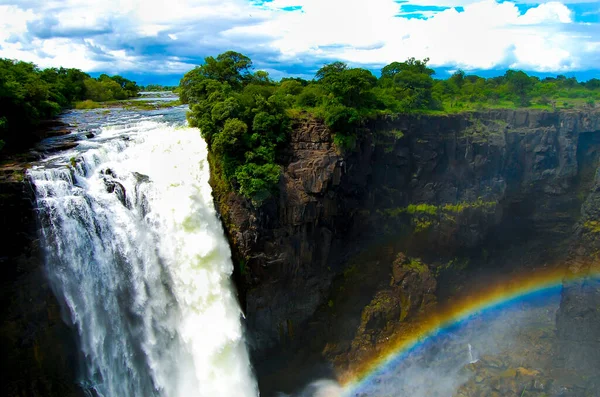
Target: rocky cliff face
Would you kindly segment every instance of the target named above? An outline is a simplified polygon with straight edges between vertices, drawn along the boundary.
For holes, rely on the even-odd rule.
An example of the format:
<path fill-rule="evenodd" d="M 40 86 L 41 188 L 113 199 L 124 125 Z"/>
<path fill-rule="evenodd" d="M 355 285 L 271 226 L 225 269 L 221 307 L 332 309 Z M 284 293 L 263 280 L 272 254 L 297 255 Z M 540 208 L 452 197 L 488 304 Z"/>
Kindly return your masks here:
<path fill-rule="evenodd" d="M 75 383 L 76 379 L 77 351 L 72 333 L 61 318 L 59 306 L 44 275 L 43 253 L 38 244 L 37 226 L 34 211 L 34 198 L 32 189 L 24 176 L 25 170 L 23 161 L 2 166 L 0 177 L 0 217 L 3 227 L 0 263 L 2 267 L 2 285 L 0 289 L 0 334 L 2 351 L 1 358 L 1 370 L 3 380 L 0 384 L 1 395 L 34 397 L 51 396 L 76 396 L 81 395 Z"/>
<path fill-rule="evenodd" d="M 377 121 L 365 127 L 355 149 L 342 153 L 333 143 L 331 133 L 321 124 L 309 119 L 296 123 L 287 153 L 282 160 L 285 165 L 278 198 L 256 209 L 235 194 L 215 194 L 240 269 L 238 280 L 259 373 L 264 354 L 271 349 L 306 347 L 306 341 L 325 334 L 346 341 L 335 346 L 313 345 L 323 357 L 353 348 L 350 342 L 383 317 L 415 311 L 414 302 L 396 313 L 374 313 L 372 309 L 400 299 L 393 264 L 399 253 L 429 264 L 425 267 L 440 279 L 449 270 L 465 267 L 461 257 L 476 257 L 487 266 L 496 266 L 488 255 L 535 236 L 535 257 L 537 262 L 554 261 L 569 243 L 573 228 L 580 217 L 580 208 L 592 186 L 600 147 L 600 113 L 497 110 L 449 116 L 400 116 Z M 447 292 L 447 284 L 424 277 L 425 287 L 402 293 L 417 296 L 440 296 Z M 325 317 L 347 313 L 328 326 Z M 416 275 L 405 269 L 404 276 L 414 279 Z M 348 283 L 357 272 L 358 278 Z"/>
<path fill-rule="evenodd" d="M 577 281 L 565 281 L 560 308 L 557 314 L 557 335 L 559 339 L 558 352 L 563 367 L 574 370 L 588 376 L 596 377 L 600 370 L 600 265 L 598 261 L 598 254 L 600 250 L 600 167 L 595 172 L 592 183 L 581 209 L 581 216 L 575 227 L 572 242 L 570 249 L 568 273 L 577 277 Z M 596 153 L 589 157 L 596 157 Z"/>

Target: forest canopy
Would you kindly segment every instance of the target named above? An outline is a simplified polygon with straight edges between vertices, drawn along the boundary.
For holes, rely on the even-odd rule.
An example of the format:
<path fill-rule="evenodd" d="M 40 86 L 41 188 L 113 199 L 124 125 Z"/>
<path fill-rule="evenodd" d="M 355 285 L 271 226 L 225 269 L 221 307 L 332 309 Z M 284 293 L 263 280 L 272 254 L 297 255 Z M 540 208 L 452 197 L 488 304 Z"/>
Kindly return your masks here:
<path fill-rule="evenodd" d="M 600 99 L 600 79 L 594 79 L 584 82 L 562 76 L 541 79 L 521 71 L 509 70 L 502 76 L 487 78 L 467 74 L 460 69 L 446 79 L 434 79 L 435 71 L 427 65 L 429 60 L 410 58 L 402 62 L 394 62 L 382 68 L 379 79 L 368 69 L 351 67 L 343 62 L 334 62 L 321 67 L 310 81 L 299 78 L 285 78 L 274 82 L 266 71 L 253 71 L 251 59 L 240 53 L 229 51 L 214 57 L 206 57 L 204 64 L 186 73 L 180 82 L 179 90 L 181 101 L 190 105 L 188 120 L 191 126 L 198 127 L 210 148 L 215 173 L 221 182 L 257 203 L 261 202 L 276 192 L 279 179 L 281 150 L 288 139 L 292 118 L 307 114 L 324 121 L 335 134 L 335 142 L 339 147 L 348 149 L 353 147 L 360 130 L 369 119 L 386 114 L 409 113 L 442 114 L 494 108 L 532 107 L 551 110 L 579 107 L 593 108 Z"/>
<path fill-rule="evenodd" d="M 78 69 L 56 68 L 40 69 L 32 63 L 7 59 L 0 59 L 0 148 L 6 145 L 7 149 L 17 150 L 29 146 L 35 139 L 32 133 L 42 120 L 46 120 L 55 116 L 62 110 L 72 106 L 76 101 L 91 100 L 98 102 L 130 98 L 138 95 L 139 89 L 136 83 L 118 75 L 112 76 L 102 74 L 98 78 L 94 78 Z"/>

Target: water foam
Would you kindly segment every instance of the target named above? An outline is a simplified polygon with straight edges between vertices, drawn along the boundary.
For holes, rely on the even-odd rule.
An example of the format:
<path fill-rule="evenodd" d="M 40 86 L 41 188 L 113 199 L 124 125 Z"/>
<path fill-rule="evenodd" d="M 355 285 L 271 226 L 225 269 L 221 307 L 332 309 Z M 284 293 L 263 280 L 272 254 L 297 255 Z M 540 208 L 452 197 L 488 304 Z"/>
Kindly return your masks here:
<path fill-rule="evenodd" d="M 35 187 L 43 241 L 47 249 L 47 271 L 56 295 L 63 304 L 65 316 L 77 331 L 85 369 L 81 381 L 97 394 L 105 397 L 138 396 L 192 397 L 197 396 L 257 396 L 259 391 L 253 378 L 240 322 L 241 312 L 229 278 L 233 269 L 228 246 L 213 206 L 210 187 L 206 145 L 196 129 L 180 128 L 153 120 L 132 120 L 100 128 L 98 135 L 75 151 L 55 157 L 28 172 Z"/>

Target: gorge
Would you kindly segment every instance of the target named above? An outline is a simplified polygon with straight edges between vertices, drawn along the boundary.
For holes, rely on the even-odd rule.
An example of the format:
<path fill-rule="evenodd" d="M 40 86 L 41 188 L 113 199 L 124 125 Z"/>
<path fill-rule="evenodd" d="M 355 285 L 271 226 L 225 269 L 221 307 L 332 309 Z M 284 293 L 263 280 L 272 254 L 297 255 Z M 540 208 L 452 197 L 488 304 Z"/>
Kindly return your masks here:
<path fill-rule="evenodd" d="M 335 362 L 337 370 L 348 369 L 370 350 L 378 350 L 395 332 L 395 323 L 402 322 L 438 303 L 448 301 L 470 289 L 491 288 L 500 281 L 536 273 L 546 267 L 571 265 L 572 271 L 592 275 L 584 284 L 566 289 L 557 319 L 558 335 L 562 335 L 564 359 L 574 368 L 593 371 L 597 366 L 597 284 L 592 280 L 598 269 L 592 265 L 597 236 L 593 229 L 600 118 L 597 112 L 549 112 L 525 110 L 495 110 L 452 116 L 402 116 L 380 120 L 367 127 L 355 150 L 341 155 L 326 127 L 309 119 L 296 123 L 285 159 L 279 198 L 254 209 L 248 202 L 231 193 L 216 196 L 236 258 L 244 263 L 244 273 L 239 275 L 251 338 L 273 365 L 257 366 L 262 390 L 282 379 L 296 358 L 298 369 L 291 372 L 298 377 L 304 367 L 315 368 L 305 346 L 320 353 L 320 362 Z M 581 361 L 577 351 L 587 350 L 587 360 Z M 277 371 L 285 363 L 285 371 Z"/>
<path fill-rule="evenodd" d="M 594 111 L 487 110 L 453 115 L 404 115 L 381 117 L 363 126 L 354 149 L 338 148 L 330 128 L 305 113 L 294 119 L 290 139 L 278 159 L 283 166 L 277 195 L 256 206 L 251 200 L 212 181 L 212 194 L 232 250 L 234 274 L 247 330 L 247 341 L 262 396 L 296 392 L 317 378 L 353 376 L 372 356 L 384 352 L 386 343 L 426 316 L 486 289 L 545 272 L 564 272 L 584 276 L 566 284 L 553 298 L 558 310 L 552 320 L 552 344 L 556 365 L 580 375 L 600 371 L 600 295 L 595 258 L 600 247 L 598 211 L 600 140 L 600 112 Z M 44 171 L 17 164 L 3 171 L 1 212 L 9 238 L 4 240 L 2 306 L 2 369 L 10 381 L 3 383 L 3 395 L 52 396 L 81 395 L 81 388 L 76 383 L 90 366 L 78 352 L 93 348 L 76 339 L 61 320 L 59 306 L 51 291 L 54 287 L 60 303 L 68 290 L 60 291 L 45 279 L 44 256 L 51 258 L 44 238 L 37 237 L 38 228 L 44 230 L 42 194 L 35 181 L 56 179 L 41 175 Z M 181 160 L 204 156 L 198 136 L 189 141 L 182 135 L 184 149 L 197 151 L 165 158 L 145 156 L 153 151 L 143 146 L 130 158 L 147 159 L 149 170 L 101 162 L 90 175 L 83 171 L 87 160 L 65 158 L 56 172 L 95 178 L 95 184 L 74 183 L 77 189 L 95 188 L 101 199 L 87 196 L 85 202 L 102 207 L 102 199 L 111 201 L 105 216 L 119 216 L 120 211 L 146 212 L 140 193 L 147 180 L 164 184 L 164 190 L 196 184 L 180 180 Z M 91 139 L 118 143 L 123 151 L 141 136 L 161 134 L 155 120 L 119 123 Z M 216 222 L 204 173 L 201 193 L 173 192 L 174 197 L 202 197 L 204 211 L 186 201 L 177 208 L 207 215 L 200 224 Z M 149 261 L 159 268 L 174 257 L 162 252 L 161 243 L 200 249 L 196 242 L 205 238 L 192 235 L 193 241 L 146 240 L 159 251 L 160 260 Z M 177 290 L 165 291 L 164 299 L 178 302 L 177 314 L 149 313 L 148 320 L 166 316 L 185 317 L 187 297 L 168 298 Z M 146 384 L 149 390 L 161 390 L 157 395 L 179 395 L 156 386 L 159 378 L 173 381 L 171 364 L 162 375 Z M 171 354 L 170 362 L 185 366 L 175 341 L 155 354 Z M 104 274 L 89 288 L 101 294 L 105 277 L 113 287 L 120 284 L 118 275 Z M 569 388 L 554 378 L 554 384 L 567 388 L 564 395 L 595 395 L 592 386 Z M 164 239 L 183 235 L 167 229 L 159 218 L 153 226 Z M 231 270 L 222 247 L 218 249 L 223 278 Z M 560 395 L 558 389 L 549 387 L 528 395 Z M 208 341 L 199 327 L 187 336 Z M 156 287 L 143 287 L 157 292 L 164 280 L 155 275 Z M 126 235 L 123 241 L 111 234 L 108 240 L 125 243 L 135 237 Z M 514 395 L 514 390 L 497 388 L 496 395 Z M 162 339 L 181 331 L 166 327 Z M 461 390 L 466 397 L 481 391 L 475 388 Z M 95 232 L 83 227 L 80 235 L 93 237 Z M 521 377 L 534 384 L 537 378 L 519 372 Z M 187 131 L 174 128 L 166 135 L 183 134 Z M 69 276 L 70 282 L 85 285 L 84 280 Z M 153 293 L 143 310 L 152 310 Z M 173 121 L 167 113 L 150 115 Z M 88 139 L 81 137 L 77 144 L 84 148 Z M 127 383 L 117 382 L 115 387 L 128 387 Z M 106 380 L 108 372 L 96 369 Z M 160 148 L 174 148 L 161 141 Z M 104 233 L 111 227 L 98 225 Z M 243 391 L 252 390 L 251 380 Z M 107 365 L 118 373 L 118 365 Z M 179 283 L 186 284 L 187 272 Z M 94 262 L 84 258 L 82 264 Z"/>

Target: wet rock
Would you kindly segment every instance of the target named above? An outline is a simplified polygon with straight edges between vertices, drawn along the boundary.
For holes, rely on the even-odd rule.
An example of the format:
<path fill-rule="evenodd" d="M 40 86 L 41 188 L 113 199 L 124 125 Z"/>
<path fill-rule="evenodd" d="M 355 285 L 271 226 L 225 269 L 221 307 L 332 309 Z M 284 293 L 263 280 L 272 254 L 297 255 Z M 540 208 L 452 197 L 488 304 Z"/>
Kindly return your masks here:
<path fill-rule="evenodd" d="M 54 153 L 69 150 L 74 148 L 78 146 L 79 144 L 75 142 L 54 142 L 56 143 L 48 144 L 43 146 L 39 146 L 38 149 L 46 153 Z"/>
<path fill-rule="evenodd" d="M 403 320 L 407 316 L 428 305 L 435 303 L 435 294 L 437 283 L 428 265 L 424 263 L 418 258 L 410 258 L 400 251 L 397 255 L 392 265 L 392 275 L 391 286 L 395 289 L 402 307 L 402 315 L 400 319 Z"/>
<path fill-rule="evenodd" d="M 138 184 L 151 182 L 150 181 L 150 177 L 147 175 L 136 172 L 132 172 L 132 174 L 136 180 L 137 185 Z"/>
<path fill-rule="evenodd" d="M 117 180 L 117 176 L 112 169 L 108 168 L 101 171 L 101 175 L 103 175 L 103 180 L 105 188 L 108 193 L 114 193 L 118 199 L 124 206 L 128 207 L 127 199 L 127 195 L 126 190 L 122 183 Z M 143 179 L 144 175 L 138 173 Z"/>

